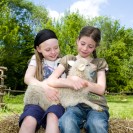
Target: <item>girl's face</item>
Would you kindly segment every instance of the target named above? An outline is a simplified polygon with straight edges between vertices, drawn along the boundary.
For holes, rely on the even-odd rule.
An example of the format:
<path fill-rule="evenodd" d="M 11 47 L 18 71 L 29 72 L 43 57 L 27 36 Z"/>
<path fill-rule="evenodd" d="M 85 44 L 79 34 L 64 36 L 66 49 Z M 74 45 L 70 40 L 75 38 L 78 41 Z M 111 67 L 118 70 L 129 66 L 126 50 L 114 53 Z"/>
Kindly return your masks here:
<path fill-rule="evenodd" d="M 42 55 L 43 55 L 45 59 L 52 61 L 55 61 L 59 55 L 60 51 L 58 43 L 58 40 L 56 39 L 49 39 L 43 42 L 37 47 L 37 51 L 40 53 L 42 53 Z"/>
<path fill-rule="evenodd" d="M 78 53 L 81 57 L 86 58 L 91 55 L 93 51 L 94 51 L 96 47 L 96 42 L 90 37 L 85 36 L 81 37 L 81 38 L 77 40 L 77 47 Z"/>

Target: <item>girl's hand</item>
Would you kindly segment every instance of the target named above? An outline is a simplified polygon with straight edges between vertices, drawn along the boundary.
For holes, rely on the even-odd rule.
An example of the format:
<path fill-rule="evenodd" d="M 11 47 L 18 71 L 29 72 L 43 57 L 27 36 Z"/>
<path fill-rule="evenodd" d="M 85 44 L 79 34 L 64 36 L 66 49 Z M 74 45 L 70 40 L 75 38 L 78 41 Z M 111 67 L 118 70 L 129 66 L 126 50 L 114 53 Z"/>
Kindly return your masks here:
<path fill-rule="evenodd" d="M 67 78 L 71 80 L 70 83 L 70 85 L 73 89 L 78 90 L 80 89 L 88 86 L 88 81 L 85 80 L 80 78 L 81 77 L 75 76 L 68 76 Z"/>
<path fill-rule="evenodd" d="M 42 86 L 43 89 L 44 87 L 44 91 L 45 95 L 49 101 L 59 101 L 59 94 L 58 90 L 54 88 L 47 85 L 46 81 L 43 81 L 41 86 Z"/>

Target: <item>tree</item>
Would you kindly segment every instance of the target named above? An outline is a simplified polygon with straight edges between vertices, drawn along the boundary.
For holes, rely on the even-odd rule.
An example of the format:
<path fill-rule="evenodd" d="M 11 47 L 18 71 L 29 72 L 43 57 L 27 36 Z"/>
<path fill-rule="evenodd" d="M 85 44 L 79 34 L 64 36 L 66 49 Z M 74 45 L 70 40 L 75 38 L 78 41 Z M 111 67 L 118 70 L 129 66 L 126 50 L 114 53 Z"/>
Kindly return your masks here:
<path fill-rule="evenodd" d="M 61 22 L 56 23 L 56 31 L 59 38 L 59 42 L 62 55 L 71 54 L 76 54 L 77 50 L 76 49 L 76 41 L 78 37 L 79 33 L 79 32 L 84 25 L 86 25 L 86 21 L 83 16 L 79 15 L 78 11 L 77 13 L 71 13 L 71 15 L 68 11 L 63 18 L 59 21 Z"/>
<path fill-rule="evenodd" d="M 7 67 L 8 69 L 7 74 L 6 85 L 11 87 L 14 89 L 23 89 L 24 87 L 23 79 L 27 65 L 27 62 L 33 53 L 34 49 L 33 50 L 33 45 L 34 35 L 38 27 L 41 27 L 41 23 L 46 22 L 48 18 L 46 9 L 44 8 L 37 7 L 31 3 L 23 0 L 22 1 L 16 0 L 11 0 L 13 1 L 7 0 L 2 0 L 0 3 L 2 9 L 0 13 L 1 18 L 0 19 L 0 25 L 1 23 L 0 32 L 0 49 L 1 53 L 0 60 L 0 64 Z"/>

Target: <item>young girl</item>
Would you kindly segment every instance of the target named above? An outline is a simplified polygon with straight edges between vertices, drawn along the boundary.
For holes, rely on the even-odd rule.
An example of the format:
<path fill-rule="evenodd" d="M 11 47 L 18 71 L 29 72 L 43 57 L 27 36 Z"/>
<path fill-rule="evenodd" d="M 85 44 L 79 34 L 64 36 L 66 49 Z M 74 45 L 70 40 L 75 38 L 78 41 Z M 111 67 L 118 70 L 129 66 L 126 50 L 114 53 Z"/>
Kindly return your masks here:
<path fill-rule="evenodd" d="M 101 39 L 101 33 L 99 29 L 94 27 L 89 26 L 85 26 L 80 32 L 79 36 L 77 40 L 77 47 L 78 55 L 75 56 L 71 55 L 64 56 L 60 61 L 60 63 L 56 70 L 55 70 L 49 78 L 49 82 L 48 80 L 49 85 L 58 86 L 59 84 L 60 83 L 57 84 L 58 79 L 63 72 L 65 71 L 67 75 L 67 73 L 70 67 L 67 63 L 68 60 L 75 60 L 79 58 L 84 58 L 90 62 L 96 65 L 97 69 L 96 71 L 91 74 L 91 76 L 93 80 L 93 82 L 87 81 L 88 89 L 89 93 L 88 96 L 88 100 L 97 104 L 104 108 L 102 112 L 100 112 L 94 110 L 90 107 L 83 103 L 79 103 L 79 104 L 73 107 L 68 107 L 64 114 L 63 115 L 59 120 L 59 126 L 61 133 L 80 133 L 80 129 L 84 127 L 85 128 L 87 133 L 107 133 L 108 131 L 108 122 L 109 116 L 108 107 L 105 99 L 104 96 L 103 97 L 106 87 L 106 75 L 105 73 L 107 69 L 108 71 L 108 66 L 106 62 L 103 58 L 97 58 L 96 55 L 96 48 L 99 44 Z M 80 83 L 82 79 L 78 78 L 80 77 L 73 76 L 72 77 L 68 77 L 72 80 L 77 84 L 79 84 Z M 80 86 L 75 88 L 71 86 L 71 88 L 75 89 L 79 89 L 83 87 Z"/>
<path fill-rule="evenodd" d="M 49 76 L 57 66 L 58 63 L 60 59 L 59 56 L 60 51 L 56 34 L 52 31 L 48 29 L 44 29 L 39 32 L 35 38 L 34 42 L 35 54 L 36 55 L 33 55 L 28 66 L 28 68 L 25 75 L 24 80 L 27 85 L 37 85 L 43 88 L 44 88 L 44 96 L 45 96 L 50 100 L 58 100 L 58 91 L 54 88 L 47 85 L 44 79 L 47 79 Z M 64 112 L 64 108 L 60 105 L 54 105 L 50 107 L 46 110 L 45 111 L 38 105 L 27 105 L 24 107 L 24 111 L 20 117 L 19 124 L 20 125 L 20 129 L 19 133 L 35 133 L 35 131 L 39 129 L 40 126 L 46 127 L 46 133 L 59 133 L 58 124 L 58 118 L 60 118 Z"/>

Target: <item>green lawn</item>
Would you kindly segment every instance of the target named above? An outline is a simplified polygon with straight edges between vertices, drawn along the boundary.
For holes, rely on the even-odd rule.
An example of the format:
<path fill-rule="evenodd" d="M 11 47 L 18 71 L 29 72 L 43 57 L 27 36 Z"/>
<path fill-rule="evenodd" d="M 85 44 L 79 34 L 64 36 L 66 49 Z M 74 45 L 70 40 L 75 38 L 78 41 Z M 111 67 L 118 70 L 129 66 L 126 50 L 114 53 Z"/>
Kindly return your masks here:
<path fill-rule="evenodd" d="M 120 118 L 129 119 L 133 119 L 133 96 L 116 95 L 106 95 L 106 96 L 108 103 L 110 115 L 111 118 Z M 7 106 L 5 108 L 1 109 L 0 110 L 0 118 L 1 118 L 8 115 L 15 114 L 20 114 L 23 110 L 23 95 L 15 96 L 10 96 L 6 95 L 4 98 L 4 102 L 5 102 Z"/>
<path fill-rule="evenodd" d="M 120 95 L 116 95 L 110 96 L 112 95 L 108 95 L 106 96 L 108 103 L 108 105 L 110 109 L 109 108 L 110 116 L 111 117 L 116 118 L 133 119 L 133 96 L 131 95 L 132 96 Z"/>
<path fill-rule="evenodd" d="M 6 103 L 6 107 L 0 109 L 0 118 L 8 115 L 15 114 L 20 114 L 23 110 L 24 105 L 23 104 L 23 96 L 25 95 L 12 96 L 11 94 L 10 96 L 6 95 L 4 97 L 4 103 Z"/>

